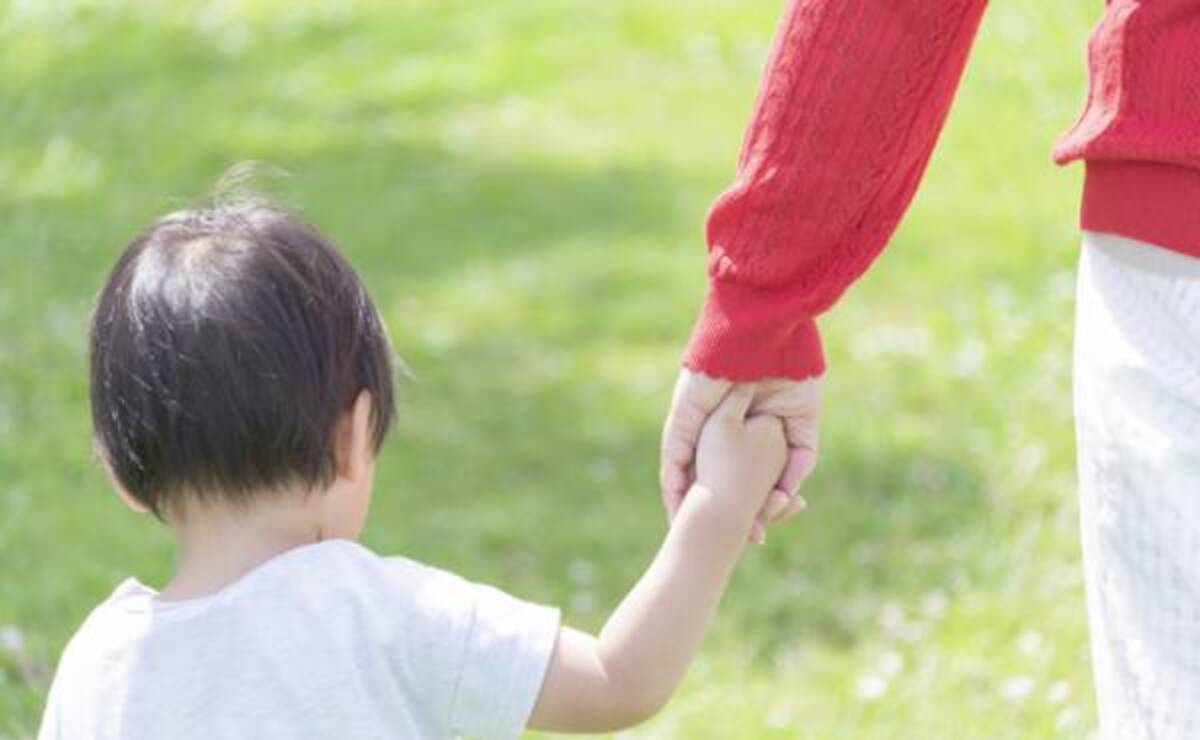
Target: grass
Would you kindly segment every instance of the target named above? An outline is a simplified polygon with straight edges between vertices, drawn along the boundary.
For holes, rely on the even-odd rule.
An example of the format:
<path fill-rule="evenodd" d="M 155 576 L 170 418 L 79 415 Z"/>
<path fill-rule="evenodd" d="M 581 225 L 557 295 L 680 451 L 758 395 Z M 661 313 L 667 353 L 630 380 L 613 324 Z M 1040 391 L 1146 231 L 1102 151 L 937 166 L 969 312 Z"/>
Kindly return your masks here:
<path fill-rule="evenodd" d="M 375 508 L 364 541 L 381 552 L 406 554 L 565 608 L 569 622 L 597 628 L 651 555 L 664 529 L 655 490 L 657 435 L 682 344 L 703 290 L 702 216 L 729 178 L 780 0 L 616 0 L 592 5 L 562 0 L 360 0 L 345 3 L 0 0 L 0 567 L 0 738 L 32 735 L 57 654 L 82 617 L 126 575 L 161 584 L 173 558 L 167 532 L 121 507 L 90 456 L 84 338 L 90 303 L 115 255 L 138 226 L 203 192 L 227 164 L 262 158 L 293 171 L 288 194 L 345 247 L 385 313 L 397 348 L 418 377 L 403 390 L 401 420 L 380 461 Z M 1047 155 L 1055 135 L 1073 121 L 1083 93 L 1082 42 L 1098 3 L 1013 0 L 990 9 L 947 130 L 915 204 L 890 249 L 822 323 L 830 355 L 823 459 L 807 490 L 811 511 L 745 558 L 705 649 L 673 704 L 657 719 L 621 738 L 1083 738 L 1094 724 L 1076 526 L 1069 372 L 1078 170 L 1054 170 Z"/>

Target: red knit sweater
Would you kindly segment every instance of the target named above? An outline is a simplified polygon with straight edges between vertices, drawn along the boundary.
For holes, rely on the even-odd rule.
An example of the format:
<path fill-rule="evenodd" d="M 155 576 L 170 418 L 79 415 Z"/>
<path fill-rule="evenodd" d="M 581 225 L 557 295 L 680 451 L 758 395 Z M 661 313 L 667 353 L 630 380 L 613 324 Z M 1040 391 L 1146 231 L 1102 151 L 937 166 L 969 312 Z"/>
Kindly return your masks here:
<path fill-rule="evenodd" d="M 788 0 L 742 149 L 734 184 L 715 201 L 707 220 L 710 287 L 683 364 L 714 376 L 738 380 L 772 377 L 804 378 L 824 372 L 824 358 L 814 317 L 830 307 L 883 249 L 910 203 L 942 127 L 987 0 Z M 1081 226 L 1131 237 L 1200 257 L 1200 0 L 1110 0 L 1090 42 L 1090 97 L 1079 122 L 1060 140 L 1055 161 L 1087 160 Z"/>

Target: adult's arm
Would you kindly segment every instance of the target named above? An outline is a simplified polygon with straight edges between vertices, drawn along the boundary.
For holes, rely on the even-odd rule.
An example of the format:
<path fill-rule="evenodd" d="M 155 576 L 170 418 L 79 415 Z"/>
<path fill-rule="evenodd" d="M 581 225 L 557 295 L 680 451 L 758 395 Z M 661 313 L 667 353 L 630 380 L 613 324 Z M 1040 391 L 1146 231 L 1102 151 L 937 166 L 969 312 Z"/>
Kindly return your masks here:
<path fill-rule="evenodd" d="M 823 374 L 824 357 L 814 317 L 830 307 L 882 250 L 909 205 L 942 128 L 987 0 L 788 0 L 743 144 L 734 183 L 716 201 L 708 214 L 709 288 L 683 364 L 708 376 L 738 381 L 773 377 L 799 380 Z"/>

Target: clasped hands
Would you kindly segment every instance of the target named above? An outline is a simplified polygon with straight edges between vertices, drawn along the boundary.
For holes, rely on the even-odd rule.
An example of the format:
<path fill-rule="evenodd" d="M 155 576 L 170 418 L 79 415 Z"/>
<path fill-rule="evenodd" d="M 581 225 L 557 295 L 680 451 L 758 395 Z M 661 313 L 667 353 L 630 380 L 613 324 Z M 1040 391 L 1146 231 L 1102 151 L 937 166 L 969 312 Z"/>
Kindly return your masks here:
<path fill-rule="evenodd" d="M 821 378 L 811 378 L 800 381 L 779 378 L 739 383 L 715 378 L 684 368 L 679 374 L 672 397 L 671 407 L 664 425 L 661 450 L 660 485 L 663 503 L 669 520 L 673 518 L 696 479 L 695 468 L 696 452 L 705 423 L 726 397 L 733 392 L 752 394 L 746 417 L 773 416 L 780 421 L 780 433 L 785 437 L 787 456 L 782 473 L 758 514 L 750 533 L 750 541 L 758 543 L 765 542 L 766 526 L 791 518 L 808 505 L 798 491 L 815 466 L 817 459 Z"/>

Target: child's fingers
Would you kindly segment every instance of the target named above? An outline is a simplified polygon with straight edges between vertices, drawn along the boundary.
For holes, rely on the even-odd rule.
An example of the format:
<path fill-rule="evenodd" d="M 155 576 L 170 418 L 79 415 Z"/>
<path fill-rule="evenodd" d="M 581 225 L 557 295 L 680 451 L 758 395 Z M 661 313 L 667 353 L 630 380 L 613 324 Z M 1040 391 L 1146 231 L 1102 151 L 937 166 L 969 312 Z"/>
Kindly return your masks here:
<path fill-rule="evenodd" d="M 772 521 L 772 523 L 779 523 L 787 520 L 806 509 L 808 505 L 807 499 L 797 494 L 791 497 L 787 505 L 782 509 L 778 513 Z"/>
<path fill-rule="evenodd" d="M 781 489 L 777 488 L 772 491 L 758 519 L 768 524 L 774 524 L 784 521 L 807 508 L 807 502 L 802 496 L 789 494 Z"/>
<path fill-rule="evenodd" d="M 790 493 L 797 491 L 803 482 L 812 472 L 816 465 L 817 455 L 815 440 L 804 439 L 794 432 L 797 425 L 791 420 L 785 420 L 785 428 L 789 449 L 788 459 L 777 487 Z"/>
<path fill-rule="evenodd" d="M 739 383 L 729 392 L 712 414 L 713 418 L 721 418 L 740 422 L 745 419 L 746 415 L 753 400 L 755 387 L 750 383 Z"/>
<path fill-rule="evenodd" d="M 751 544 L 766 544 L 766 524 L 773 524 L 785 521 L 807 508 L 807 500 L 798 494 L 792 495 L 781 489 L 777 488 L 772 491 L 762 509 L 753 524 L 748 540 Z"/>

